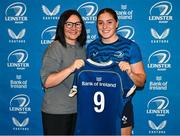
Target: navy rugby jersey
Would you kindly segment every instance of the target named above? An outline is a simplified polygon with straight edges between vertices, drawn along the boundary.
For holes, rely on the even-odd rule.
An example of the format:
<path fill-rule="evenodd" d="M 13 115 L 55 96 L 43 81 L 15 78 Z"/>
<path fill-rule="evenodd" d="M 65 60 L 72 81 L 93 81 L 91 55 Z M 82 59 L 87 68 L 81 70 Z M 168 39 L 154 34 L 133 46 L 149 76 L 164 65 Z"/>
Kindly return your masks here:
<path fill-rule="evenodd" d="M 122 72 L 117 64 L 111 61 L 107 63 L 97 63 L 89 59 L 85 61 L 85 65 L 80 69 L 76 71 L 74 79 L 73 90 L 77 90 L 77 119 L 75 133 L 77 135 L 100 135 L 98 134 L 105 135 L 120 134 L 121 124 L 121 116 L 123 108 L 127 101 L 130 99 L 131 95 L 135 89 L 135 86 L 133 82 L 129 77 L 126 72 Z"/>
<path fill-rule="evenodd" d="M 137 44 L 130 40 L 118 35 L 119 37 L 119 38 L 116 42 L 109 44 L 105 44 L 99 39 L 97 39 L 89 44 L 87 47 L 86 54 L 88 59 L 89 58 L 93 60 L 93 61 L 100 62 L 106 62 L 111 60 L 115 62 L 126 61 L 130 63 L 131 64 L 136 63 L 143 60 L 142 59 L 142 58 L 140 50 Z"/>

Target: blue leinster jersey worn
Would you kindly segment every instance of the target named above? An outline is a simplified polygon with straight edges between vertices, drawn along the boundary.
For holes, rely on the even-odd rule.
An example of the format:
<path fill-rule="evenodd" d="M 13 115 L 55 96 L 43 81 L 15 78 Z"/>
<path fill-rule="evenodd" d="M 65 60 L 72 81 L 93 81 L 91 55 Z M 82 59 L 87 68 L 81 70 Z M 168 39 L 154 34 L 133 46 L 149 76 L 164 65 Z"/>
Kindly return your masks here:
<path fill-rule="evenodd" d="M 80 69 L 81 70 L 76 71 L 73 88 L 70 93 L 72 94 L 77 91 L 77 121 L 75 133 L 77 135 L 99 135 L 97 134 L 105 135 L 120 134 L 121 124 L 121 116 L 123 108 L 126 102 L 130 99 L 131 95 L 136 88 L 134 84 L 127 74 L 127 73 L 121 71 L 116 63 L 112 63 L 112 61 L 105 63 L 97 63 L 89 59 L 85 62 L 85 66 Z"/>
<path fill-rule="evenodd" d="M 130 63 L 131 64 L 136 63 L 142 60 L 142 58 L 140 50 L 137 44 L 130 40 L 119 36 L 119 39 L 115 42 L 110 44 L 106 44 L 102 43 L 100 39 L 97 39 L 89 44 L 87 47 L 87 53 L 86 51 L 87 58 L 89 58 L 93 60 L 93 61 L 100 62 L 106 62 L 111 60 L 115 62 L 126 61 Z"/>

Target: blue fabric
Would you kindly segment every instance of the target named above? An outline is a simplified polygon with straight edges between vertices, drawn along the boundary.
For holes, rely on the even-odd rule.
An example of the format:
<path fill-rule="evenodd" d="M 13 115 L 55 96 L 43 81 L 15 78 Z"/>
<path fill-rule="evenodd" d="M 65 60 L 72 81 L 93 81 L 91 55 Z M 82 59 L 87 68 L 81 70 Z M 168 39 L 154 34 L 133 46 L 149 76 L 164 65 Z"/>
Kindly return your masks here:
<path fill-rule="evenodd" d="M 124 97 L 125 95 L 134 84 L 127 74 L 127 73 L 121 71 L 116 63 L 112 63 L 107 65 L 101 65 L 101 66 L 85 61 L 85 66 L 76 72 L 75 76 L 74 85 L 72 86 L 77 86 L 77 121 L 75 133 L 77 135 L 86 134 L 96 135 L 101 134 L 105 135 L 116 134 L 120 135 L 121 123 L 121 116 L 123 108 L 125 104 L 129 99 Z"/>
<path fill-rule="evenodd" d="M 142 56 L 139 48 L 137 44 L 130 40 L 122 37 L 122 36 L 119 35 L 119 39 L 115 42 L 110 44 L 105 44 L 99 39 L 97 39 L 89 44 L 87 47 L 87 53 L 86 51 L 87 58 L 89 58 L 93 60 L 93 61 L 100 62 L 106 62 L 111 60 L 115 62 L 126 61 L 130 63 L 131 64 L 136 63 L 142 60 Z"/>

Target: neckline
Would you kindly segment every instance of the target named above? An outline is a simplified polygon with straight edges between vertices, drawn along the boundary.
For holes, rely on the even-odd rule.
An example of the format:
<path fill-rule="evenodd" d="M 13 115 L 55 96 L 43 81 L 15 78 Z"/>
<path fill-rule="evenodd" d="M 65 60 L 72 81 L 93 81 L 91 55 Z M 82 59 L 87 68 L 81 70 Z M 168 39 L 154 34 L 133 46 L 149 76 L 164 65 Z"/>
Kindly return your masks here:
<path fill-rule="evenodd" d="M 111 43 L 104 43 L 100 37 L 100 40 L 101 44 L 106 45 L 111 45 L 117 43 L 120 39 L 119 35 L 118 37 L 119 38 L 115 41 Z"/>
<path fill-rule="evenodd" d="M 93 65 L 103 67 L 109 66 L 113 64 L 113 61 L 111 60 L 107 62 L 103 62 L 99 63 L 94 61 L 91 59 L 87 59 L 87 62 Z"/>

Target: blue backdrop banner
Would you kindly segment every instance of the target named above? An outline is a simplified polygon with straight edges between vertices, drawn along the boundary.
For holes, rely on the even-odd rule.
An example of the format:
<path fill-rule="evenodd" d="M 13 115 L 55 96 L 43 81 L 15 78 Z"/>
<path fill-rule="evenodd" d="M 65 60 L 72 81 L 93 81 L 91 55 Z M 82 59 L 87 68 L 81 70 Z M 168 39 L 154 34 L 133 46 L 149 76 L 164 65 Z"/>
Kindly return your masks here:
<path fill-rule="evenodd" d="M 1 79 L 0 86 L 0 135 L 42 135 L 41 108 L 42 98 L 44 94 L 40 79 L 40 70 L 44 51 L 53 40 L 55 36 L 57 22 L 61 13 L 68 9 L 75 9 L 79 11 L 82 16 L 86 26 L 87 34 L 87 44 L 98 37 L 96 29 L 96 16 L 99 10 L 106 7 L 113 8 L 117 13 L 119 21 L 118 33 L 125 37 L 134 41 L 140 46 L 142 53 L 145 68 L 147 75 L 147 79 L 144 89 L 137 91 L 133 99 L 135 123 L 133 131 L 133 135 L 180 135 L 180 129 L 179 125 L 180 119 L 180 106 L 178 106 L 180 95 L 178 84 L 180 80 L 180 55 L 178 55 L 180 51 L 180 46 L 178 45 L 180 28 L 180 18 L 178 18 L 178 7 L 180 7 L 180 1 L 170 0 L 121 0 L 93 0 L 89 1 L 73 0 L 55 0 L 31 1 L 21 0 L 17 1 L 13 0 L 2 0 L 0 6 L 0 53 L 0 75 Z M 123 117 L 123 120 L 126 121 L 127 117 Z"/>

